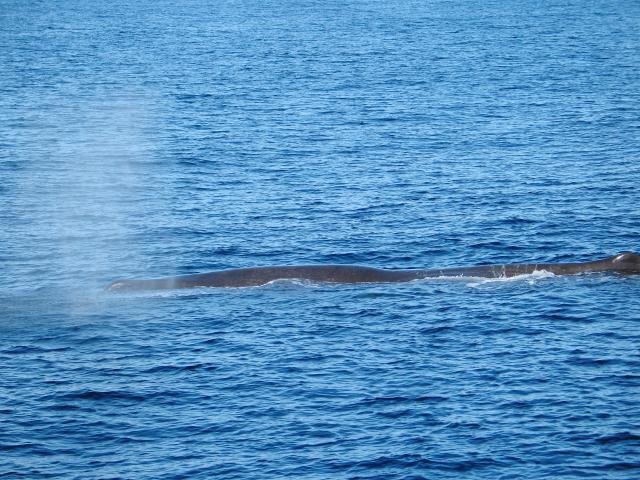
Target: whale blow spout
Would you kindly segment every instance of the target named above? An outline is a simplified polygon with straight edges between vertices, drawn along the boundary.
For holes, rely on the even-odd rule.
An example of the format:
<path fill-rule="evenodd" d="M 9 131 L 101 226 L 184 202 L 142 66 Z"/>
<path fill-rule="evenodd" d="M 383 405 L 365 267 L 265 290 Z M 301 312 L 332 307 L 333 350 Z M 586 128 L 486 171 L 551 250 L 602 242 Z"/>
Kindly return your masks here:
<path fill-rule="evenodd" d="M 316 265 L 240 268 L 199 274 L 151 279 L 123 279 L 114 281 L 105 288 L 109 291 L 117 292 L 204 287 L 244 287 L 264 285 L 276 280 L 296 279 L 317 282 L 353 284 L 358 283 L 389 283 L 404 282 L 428 278 L 457 277 L 506 278 L 543 271 L 559 275 L 572 275 L 601 272 L 623 274 L 640 274 L 640 257 L 637 253 L 626 251 L 614 256 L 589 262 L 569 263 L 535 263 L 484 265 L 452 268 L 396 270 L 347 265 Z"/>

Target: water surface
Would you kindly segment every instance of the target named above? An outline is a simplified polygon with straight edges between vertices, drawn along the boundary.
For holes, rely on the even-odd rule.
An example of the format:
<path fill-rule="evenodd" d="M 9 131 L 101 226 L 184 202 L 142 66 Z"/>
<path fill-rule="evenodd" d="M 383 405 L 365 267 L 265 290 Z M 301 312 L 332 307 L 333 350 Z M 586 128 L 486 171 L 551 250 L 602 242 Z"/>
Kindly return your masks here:
<path fill-rule="evenodd" d="M 507 281 L 428 281 L 389 285 L 330 285 L 282 282 L 258 288 L 113 295 L 102 290 L 113 278 L 159 276 L 272 264 L 360 264 L 386 268 L 443 267 L 488 263 L 585 261 L 638 249 L 640 158 L 640 6 L 632 1 L 383 2 L 357 1 L 104 2 L 98 5 L 62 0 L 50 2 L 4 2 L 0 17 L 0 474 L 4 478 L 471 478 L 635 479 L 640 475 L 640 333 L 640 280 L 616 276 L 530 277 Z"/>

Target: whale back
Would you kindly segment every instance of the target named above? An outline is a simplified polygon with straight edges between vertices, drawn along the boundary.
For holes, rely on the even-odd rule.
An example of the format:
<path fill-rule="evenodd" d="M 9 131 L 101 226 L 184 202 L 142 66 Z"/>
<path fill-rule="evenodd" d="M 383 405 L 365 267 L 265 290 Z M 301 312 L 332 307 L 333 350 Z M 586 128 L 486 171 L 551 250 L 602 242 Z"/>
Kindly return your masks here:
<path fill-rule="evenodd" d="M 419 279 L 438 277 L 476 277 L 493 278 L 510 277 L 532 273 L 543 270 L 558 275 L 575 275 L 585 273 L 610 272 L 622 274 L 640 274 L 640 255 L 628 251 L 603 259 L 589 262 L 567 263 L 486 265 L 477 266 L 419 270 L 391 270 L 349 265 L 325 265 L 253 267 L 234 269 L 198 274 L 151 279 L 115 280 L 106 289 L 112 291 L 130 291 L 204 287 L 243 287 L 264 285 L 273 281 L 283 279 L 298 279 L 316 282 L 343 283 L 367 283 L 404 282 Z"/>
<path fill-rule="evenodd" d="M 634 252 L 626 251 L 603 260 L 608 264 L 609 270 L 619 273 L 626 274 L 640 274 L 640 255 Z"/>

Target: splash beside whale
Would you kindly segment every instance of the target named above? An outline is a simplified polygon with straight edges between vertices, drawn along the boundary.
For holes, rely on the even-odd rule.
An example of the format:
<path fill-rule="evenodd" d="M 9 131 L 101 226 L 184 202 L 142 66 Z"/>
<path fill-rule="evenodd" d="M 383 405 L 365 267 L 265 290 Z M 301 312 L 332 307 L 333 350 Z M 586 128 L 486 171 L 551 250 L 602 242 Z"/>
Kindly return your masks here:
<path fill-rule="evenodd" d="M 605 272 L 623 274 L 640 274 L 640 255 L 633 252 L 623 252 L 617 255 L 594 261 L 577 263 L 553 263 L 486 265 L 450 268 L 430 269 L 392 270 L 360 266 L 336 265 L 278 266 L 241 268 L 198 274 L 150 279 L 130 279 L 116 280 L 106 287 L 109 291 L 122 291 L 160 290 L 202 287 L 247 287 L 264 285 L 277 280 L 295 279 L 317 282 L 355 284 L 356 283 L 384 283 L 405 282 L 422 279 L 444 277 L 506 278 L 543 271 L 559 275 L 573 275 L 587 273 Z"/>

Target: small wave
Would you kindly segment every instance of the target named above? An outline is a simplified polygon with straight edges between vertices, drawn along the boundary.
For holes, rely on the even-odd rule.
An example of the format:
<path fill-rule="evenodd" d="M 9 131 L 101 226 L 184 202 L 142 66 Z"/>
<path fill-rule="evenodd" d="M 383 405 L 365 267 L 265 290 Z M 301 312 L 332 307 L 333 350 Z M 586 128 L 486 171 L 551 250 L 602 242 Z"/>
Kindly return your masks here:
<path fill-rule="evenodd" d="M 621 364 L 625 363 L 620 359 L 612 358 L 595 358 L 580 356 L 576 356 L 570 358 L 566 360 L 567 363 L 580 366 L 591 367 L 599 367 L 616 364 Z"/>
<path fill-rule="evenodd" d="M 512 216 L 501 220 L 501 223 L 508 225 L 529 225 L 539 223 L 539 220 L 524 217 L 516 216 Z M 518 246 L 510 246 L 509 250 L 522 250 L 525 248 Z"/>
<path fill-rule="evenodd" d="M 31 449 L 38 446 L 36 444 L 30 443 L 8 444 L 0 443 L 0 451 L 4 451 L 6 452 L 11 451 L 22 450 Z"/>
<path fill-rule="evenodd" d="M 179 365 L 161 365 L 153 367 L 143 371 L 143 373 L 168 373 L 191 372 L 200 370 L 203 371 L 214 371 L 220 368 L 216 365 L 205 363 L 195 363 L 197 364 Z"/>
<path fill-rule="evenodd" d="M 124 391 L 107 391 L 87 390 L 85 391 L 75 392 L 62 395 L 61 398 L 68 400 L 79 400 L 102 401 L 115 401 L 120 400 L 138 402 L 143 401 L 148 398 L 148 396 Z"/>
<path fill-rule="evenodd" d="M 596 439 L 596 442 L 600 444 L 609 444 L 625 442 L 640 442 L 640 435 L 636 434 L 626 431 L 617 433 L 603 436 Z"/>
<path fill-rule="evenodd" d="M 49 456 L 61 454 L 72 454 L 76 451 L 72 449 L 57 449 L 55 450 L 44 445 L 27 442 L 24 443 L 16 444 L 0 444 L 0 452 L 22 452 L 40 457 L 45 456 Z M 5 476 L 4 472 L 0 472 L 0 477 L 5 478 L 11 478 L 11 476 L 7 477 Z"/>
<path fill-rule="evenodd" d="M 596 468 L 600 470 L 609 471 L 618 471 L 635 470 L 640 469 L 640 462 L 614 462 L 606 464 L 596 467 Z"/>
<path fill-rule="evenodd" d="M 382 456 L 370 459 L 347 463 L 343 467 L 373 470 L 395 468 L 422 468 L 432 470 L 437 470 L 461 472 L 466 472 L 475 469 L 499 465 L 499 462 L 491 458 L 480 458 L 472 460 L 448 461 L 430 459 L 418 454 L 400 454 L 391 456 Z"/>
<path fill-rule="evenodd" d="M 114 443 L 119 444 L 130 444 L 147 443 L 153 441 L 153 439 L 149 438 L 139 438 L 128 436 L 123 436 L 115 439 L 114 438 Z"/>
<path fill-rule="evenodd" d="M 13 355 L 26 354 L 33 353 L 37 353 L 58 352 L 68 350 L 71 348 L 69 347 L 45 348 L 34 346 L 21 345 L 17 345 L 2 351 L 0 353 L 4 354 Z"/>
<path fill-rule="evenodd" d="M 455 329 L 453 327 L 449 325 L 441 325 L 439 326 L 427 327 L 419 329 L 418 332 L 419 333 L 423 335 L 429 335 L 438 333 L 449 332 Z"/>
<path fill-rule="evenodd" d="M 445 396 L 433 395 L 424 395 L 422 396 L 413 397 L 403 396 L 384 396 L 367 398 L 359 402 L 360 405 L 391 404 L 413 403 L 432 402 L 440 402 L 448 400 L 449 398 Z"/>
<path fill-rule="evenodd" d="M 54 411 L 64 412 L 62 411 L 71 411 L 82 410 L 82 407 L 76 406 L 78 405 L 64 404 L 55 404 L 43 407 L 41 407 L 45 410 Z"/>

